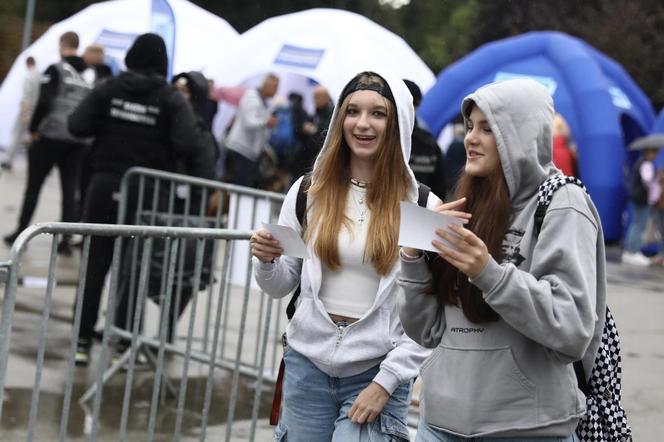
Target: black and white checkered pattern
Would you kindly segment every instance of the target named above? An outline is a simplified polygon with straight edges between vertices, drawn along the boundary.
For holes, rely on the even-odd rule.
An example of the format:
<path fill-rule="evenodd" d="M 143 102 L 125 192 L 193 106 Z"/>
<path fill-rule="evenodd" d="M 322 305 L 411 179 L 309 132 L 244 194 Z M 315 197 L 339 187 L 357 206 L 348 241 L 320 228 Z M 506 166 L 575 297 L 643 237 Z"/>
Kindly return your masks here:
<path fill-rule="evenodd" d="M 626 414 L 620 403 L 621 397 L 621 369 L 620 340 L 614 319 L 607 306 L 605 324 L 602 334 L 601 343 L 592 368 L 588 382 L 590 393 L 586 395 L 587 411 L 577 426 L 576 433 L 582 442 L 624 442 L 632 440 L 630 427 L 627 422 Z M 547 209 L 556 190 L 567 184 L 575 184 L 586 190 L 584 185 L 578 178 L 557 175 L 548 179 L 540 185 L 537 197 L 538 206 L 535 215 L 538 233 Z"/>
<path fill-rule="evenodd" d="M 537 198 L 538 207 L 548 208 L 553 196 L 553 193 L 559 188 L 567 184 L 574 184 L 580 187 L 587 192 L 585 187 L 581 180 L 575 177 L 571 177 L 562 175 L 556 175 L 549 178 L 539 186 Z"/>

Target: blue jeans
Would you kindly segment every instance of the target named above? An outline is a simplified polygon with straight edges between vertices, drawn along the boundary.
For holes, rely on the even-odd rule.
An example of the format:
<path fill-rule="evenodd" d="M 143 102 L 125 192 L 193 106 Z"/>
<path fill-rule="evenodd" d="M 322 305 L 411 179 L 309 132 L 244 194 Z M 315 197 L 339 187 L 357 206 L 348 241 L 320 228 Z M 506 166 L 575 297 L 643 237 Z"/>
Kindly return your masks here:
<path fill-rule="evenodd" d="M 487 437 L 466 438 L 454 435 L 427 425 L 423 418 L 420 418 L 416 438 L 416 442 L 579 442 L 578 437 L 574 434 L 568 437 L 517 437 L 513 438 Z"/>
<path fill-rule="evenodd" d="M 284 354 L 285 372 L 283 388 L 283 404 L 281 417 L 275 433 L 275 442 L 369 442 L 408 441 L 409 437 L 406 422 L 410 396 L 410 383 L 403 384 L 394 391 L 380 415 L 373 423 L 355 424 L 348 419 L 347 414 L 360 392 L 369 385 L 378 372 L 378 365 L 358 375 L 342 378 L 331 377 L 321 371 L 303 355 L 290 349 Z"/>
<path fill-rule="evenodd" d="M 631 221 L 626 236 L 624 246 L 624 250 L 631 253 L 635 253 L 641 251 L 641 236 L 645 229 L 650 212 L 650 206 L 644 205 L 643 206 L 630 203 L 631 209 Z"/>

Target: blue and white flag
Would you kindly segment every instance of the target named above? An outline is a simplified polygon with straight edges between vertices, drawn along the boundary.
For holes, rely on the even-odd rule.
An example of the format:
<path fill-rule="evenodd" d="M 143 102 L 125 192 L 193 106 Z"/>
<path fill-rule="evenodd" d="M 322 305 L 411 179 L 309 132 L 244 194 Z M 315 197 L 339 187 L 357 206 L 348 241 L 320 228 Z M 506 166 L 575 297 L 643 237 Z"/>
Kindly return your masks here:
<path fill-rule="evenodd" d="M 166 47 L 168 60 L 167 77 L 169 81 L 172 76 L 173 65 L 175 45 L 175 38 L 176 26 L 174 14 L 168 0 L 152 0 L 151 15 L 151 31 L 161 36 L 164 40 Z"/>

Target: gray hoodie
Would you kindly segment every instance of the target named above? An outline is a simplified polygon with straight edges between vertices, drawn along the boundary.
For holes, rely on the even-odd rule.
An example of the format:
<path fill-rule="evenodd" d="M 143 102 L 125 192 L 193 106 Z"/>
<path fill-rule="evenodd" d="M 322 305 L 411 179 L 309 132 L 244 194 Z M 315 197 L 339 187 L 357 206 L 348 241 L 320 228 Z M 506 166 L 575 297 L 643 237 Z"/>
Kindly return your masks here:
<path fill-rule="evenodd" d="M 588 195 L 579 187 L 570 184 L 556 191 L 539 234 L 534 231 L 537 187 L 548 177 L 559 172 L 553 165 L 551 131 L 553 112 L 552 99 L 544 88 L 532 80 L 520 79 L 486 85 L 464 99 L 461 112 L 467 119 L 473 102 L 483 111 L 496 138 L 498 152 L 509 190 L 513 209 L 510 229 L 503 242 L 504 258 L 500 263 L 491 258 L 481 273 L 470 282 L 482 290 L 485 301 L 501 316 L 499 322 L 471 323 L 459 307 L 440 304 L 435 296 L 426 294 L 432 276 L 424 259 L 402 263 L 400 305 L 400 315 L 406 333 L 418 343 L 435 349 L 422 366 L 424 417 L 429 425 L 466 437 L 489 436 L 495 437 L 570 436 L 585 411 L 585 397 L 578 387 L 571 362 L 584 358 L 584 367 L 591 367 L 598 347 L 604 320 L 606 290 L 605 255 L 602 230 L 598 214 Z"/>
<path fill-rule="evenodd" d="M 314 252 L 312 246 L 313 241 L 309 241 L 308 250 L 311 257 L 304 260 L 283 255 L 274 263 L 263 263 L 254 258 L 255 277 L 259 285 L 269 295 L 276 298 L 287 296 L 300 282 L 301 293 L 295 314 L 287 327 L 287 338 L 290 347 L 305 356 L 321 370 L 332 377 L 347 377 L 361 373 L 380 363 L 380 369 L 374 380 L 391 394 L 399 385 L 410 381 L 417 375 L 420 365 L 429 352 L 414 342 L 404 333 L 398 316 L 396 275 L 400 265 L 398 260 L 389 274 L 381 278 L 374 303 L 367 313 L 356 322 L 342 329 L 337 328 L 331 320 L 318 296 L 320 290 L 322 273 L 321 262 Z M 404 161 L 406 165 L 410 152 L 410 137 L 414 121 L 414 112 L 411 95 L 402 80 L 383 77 L 388 83 L 395 99 Z M 280 213 L 279 224 L 293 228 L 301 234 L 301 226 L 297 219 L 295 209 L 300 180 L 296 181 L 287 194 Z M 411 181 L 408 198 L 411 202 L 417 201 L 417 186 L 414 176 L 410 171 Z M 432 207 L 438 203 L 439 199 L 430 193 L 428 205 Z M 338 111 L 337 106 L 330 121 L 334 122 Z M 327 139 L 322 150 L 328 147 Z"/>

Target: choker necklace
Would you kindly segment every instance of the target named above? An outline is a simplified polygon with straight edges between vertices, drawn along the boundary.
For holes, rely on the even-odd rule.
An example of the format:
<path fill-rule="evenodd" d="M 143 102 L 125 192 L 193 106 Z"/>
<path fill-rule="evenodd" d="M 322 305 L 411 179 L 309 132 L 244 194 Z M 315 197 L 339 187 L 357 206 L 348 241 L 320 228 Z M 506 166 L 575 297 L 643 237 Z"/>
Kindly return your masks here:
<path fill-rule="evenodd" d="M 369 182 L 365 181 L 361 181 L 356 179 L 352 177 L 350 177 L 350 180 L 352 184 L 357 186 L 361 188 L 365 188 L 368 186 Z"/>

